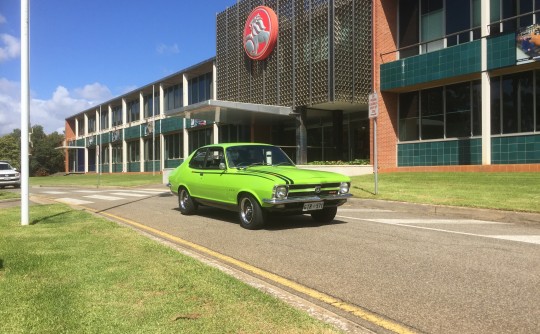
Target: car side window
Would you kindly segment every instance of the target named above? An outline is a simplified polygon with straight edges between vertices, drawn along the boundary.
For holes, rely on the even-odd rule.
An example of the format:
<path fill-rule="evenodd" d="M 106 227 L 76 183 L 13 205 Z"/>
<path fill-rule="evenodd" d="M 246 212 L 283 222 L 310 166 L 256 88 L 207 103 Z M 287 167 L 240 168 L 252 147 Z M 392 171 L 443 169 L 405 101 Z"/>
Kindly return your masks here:
<path fill-rule="evenodd" d="M 207 152 L 207 148 L 203 148 L 205 149 L 199 149 L 193 156 L 189 163 L 189 167 L 195 169 L 203 169 L 204 167 L 206 154 Z"/>
<path fill-rule="evenodd" d="M 210 169 L 219 169 L 220 162 L 221 163 L 225 163 L 223 149 L 219 147 L 215 147 L 217 148 L 209 148 L 207 155 L 206 154 L 205 167 L 203 168 Z"/>

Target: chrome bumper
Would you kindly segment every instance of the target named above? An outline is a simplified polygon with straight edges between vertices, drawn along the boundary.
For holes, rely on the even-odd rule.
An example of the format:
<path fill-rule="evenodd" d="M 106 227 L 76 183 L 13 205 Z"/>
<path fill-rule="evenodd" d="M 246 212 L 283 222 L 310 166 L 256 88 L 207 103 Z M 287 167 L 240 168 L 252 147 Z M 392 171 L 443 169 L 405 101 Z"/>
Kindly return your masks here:
<path fill-rule="evenodd" d="M 354 195 L 347 193 L 345 194 L 334 195 L 322 196 L 314 196 L 298 197 L 282 199 L 263 199 L 263 203 L 268 204 L 274 205 L 294 203 L 301 203 L 316 202 L 323 201 L 340 200 L 349 198 Z"/>

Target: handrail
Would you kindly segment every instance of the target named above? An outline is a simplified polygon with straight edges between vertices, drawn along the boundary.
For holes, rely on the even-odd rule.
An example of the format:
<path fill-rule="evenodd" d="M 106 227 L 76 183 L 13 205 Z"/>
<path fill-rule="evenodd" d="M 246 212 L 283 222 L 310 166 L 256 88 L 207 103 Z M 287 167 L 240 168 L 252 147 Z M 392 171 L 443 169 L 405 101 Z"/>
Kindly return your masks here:
<path fill-rule="evenodd" d="M 465 33 L 481 28 L 479 26 L 471 28 L 446 35 L 443 37 L 426 41 L 420 42 L 413 44 L 401 47 L 395 50 L 379 54 L 381 61 L 384 56 L 404 50 L 409 49 L 442 40 Z M 540 13 L 540 9 L 526 13 L 525 13 L 493 22 L 488 25 L 488 30 L 493 26 L 506 22 L 519 19 L 519 18 Z M 480 38 L 486 38 L 482 37 Z"/>

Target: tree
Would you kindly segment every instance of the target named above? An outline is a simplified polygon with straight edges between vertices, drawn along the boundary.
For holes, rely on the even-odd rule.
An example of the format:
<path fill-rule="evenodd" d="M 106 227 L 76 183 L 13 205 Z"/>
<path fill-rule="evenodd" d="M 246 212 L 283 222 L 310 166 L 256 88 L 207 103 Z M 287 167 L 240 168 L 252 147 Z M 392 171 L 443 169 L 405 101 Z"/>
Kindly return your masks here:
<path fill-rule="evenodd" d="M 44 176 L 64 171 L 64 151 L 55 148 L 61 146 L 65 136 L 54 132 L 48 135 L 44 132 L 43 127 L 39 125 L 34 125 L 31 130 L 31 146 L 29 150 L 31 155 L 29 161 L 29 172 L 30 176 Z M 20 169 L 20 145 L 21 131 L 16 129 L 10 134 L 0 137 L 0 160 L 8 160 L 13 167 Z"/>

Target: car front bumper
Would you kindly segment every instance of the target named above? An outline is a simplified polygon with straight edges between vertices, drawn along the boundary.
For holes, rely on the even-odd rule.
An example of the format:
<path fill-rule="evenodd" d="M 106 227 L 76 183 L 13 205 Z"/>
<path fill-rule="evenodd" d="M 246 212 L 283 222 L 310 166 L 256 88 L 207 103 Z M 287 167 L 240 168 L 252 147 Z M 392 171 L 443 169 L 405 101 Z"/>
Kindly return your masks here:
<path fill-rule="evenodd" d="M 301 203 L 318 202 L 322 201 L 327 202 L 339 201 L 343 200 L 343 203 L 349 198 L 354 195 L 347 193 L 346 194 L 330 195 L 310 196 L 298 197 L 294 197 L 283 199 L 263 199 L 263 203 L 271 205 L 276 205 L 297 203 Z"/>
<path fill-rule="evenodd" d="M 20 186 L 21 182 L 19 177 L 6 177 L 0 176 L 0 186 Z"/>

